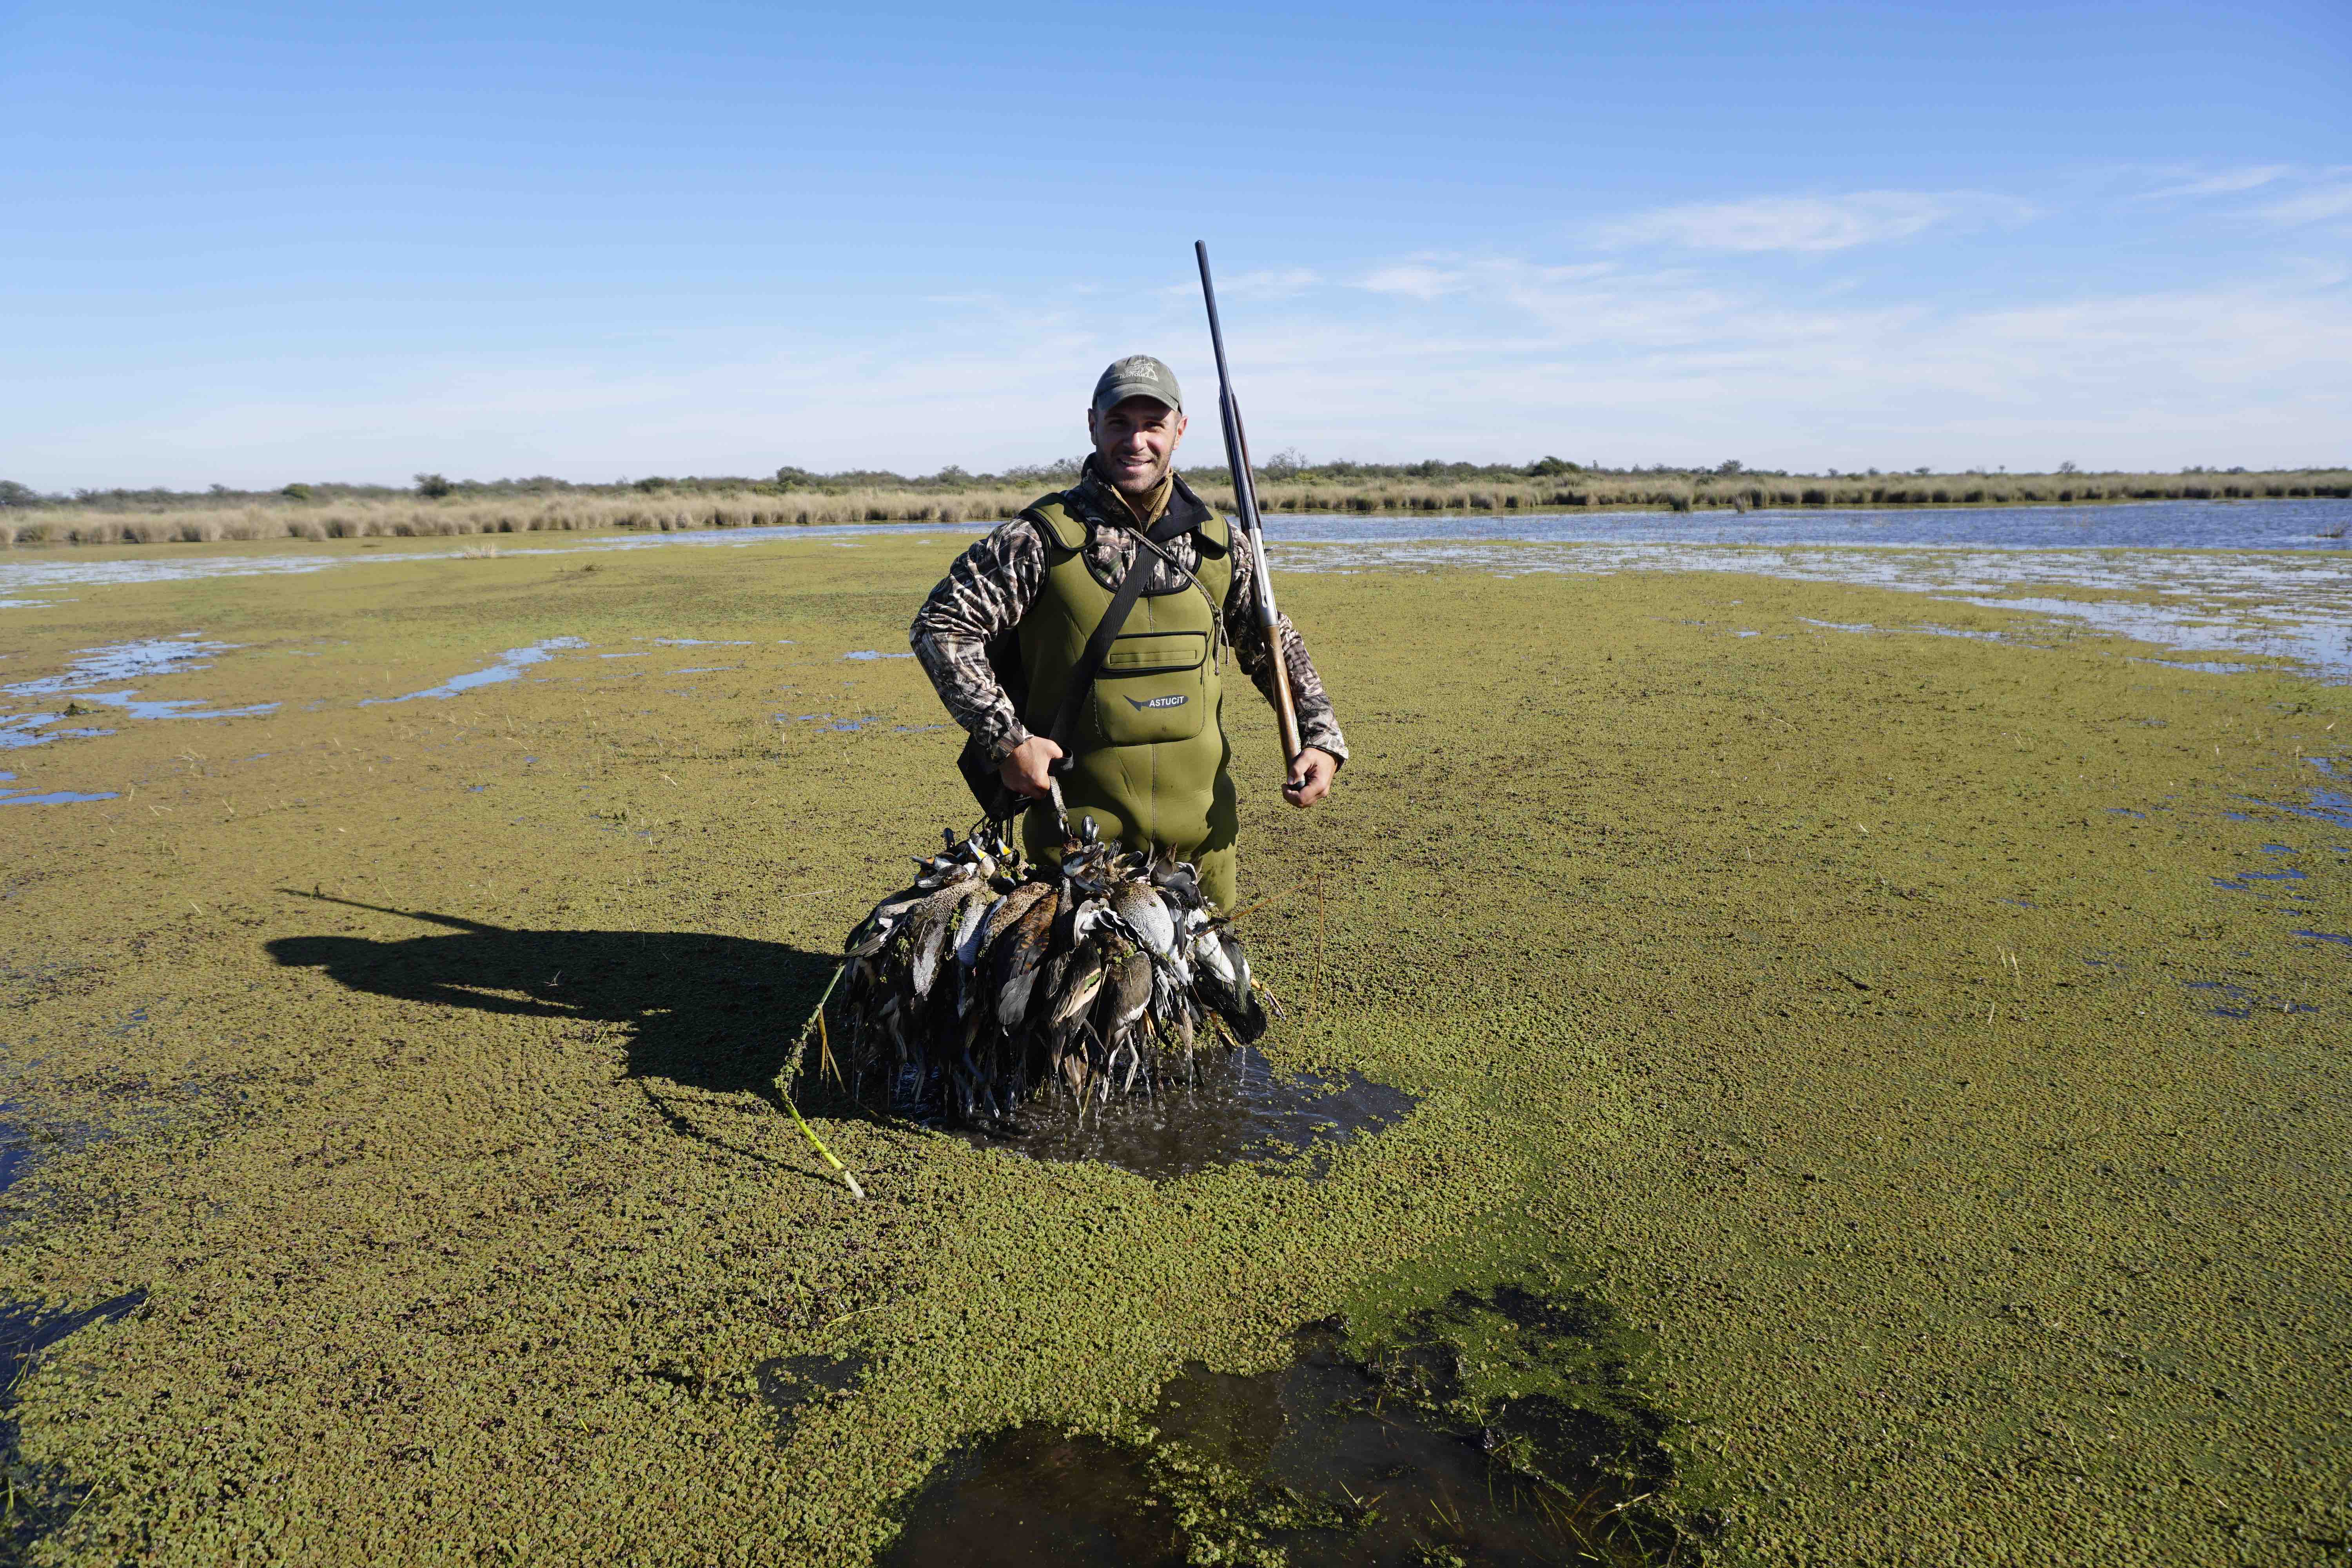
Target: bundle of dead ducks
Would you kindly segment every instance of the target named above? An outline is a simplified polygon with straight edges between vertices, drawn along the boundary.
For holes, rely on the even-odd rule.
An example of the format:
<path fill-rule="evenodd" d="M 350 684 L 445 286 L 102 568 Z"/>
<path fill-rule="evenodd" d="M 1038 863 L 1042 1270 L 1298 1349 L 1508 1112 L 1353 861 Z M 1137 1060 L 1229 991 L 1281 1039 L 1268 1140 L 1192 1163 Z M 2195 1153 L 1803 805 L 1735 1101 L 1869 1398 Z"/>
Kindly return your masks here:
<path fill-rule="evenodd" d="M 1087 818 L 1056 865 L 1024 866 L 1015 847 L 988 827 L 958 841 L 950 831 L 942 854 L 919 860 L 918 880 L 879 902 L 845 941 L 845 1047 L 853 1089 L 863 1100 L 877 1087 L 888 1101 L 932 1105 L 970 1122 L 998 1121 L 1040 1091 L 1065 1090 L 1084 1106 L 1190 1078 L 1199 1051 L 1253 1042 L 1267 1024 L 1242 944 L 1227 921 L 1205 909 L 1191 864 L 1126 851 L 1117 840 L 1101 840 Z"/>

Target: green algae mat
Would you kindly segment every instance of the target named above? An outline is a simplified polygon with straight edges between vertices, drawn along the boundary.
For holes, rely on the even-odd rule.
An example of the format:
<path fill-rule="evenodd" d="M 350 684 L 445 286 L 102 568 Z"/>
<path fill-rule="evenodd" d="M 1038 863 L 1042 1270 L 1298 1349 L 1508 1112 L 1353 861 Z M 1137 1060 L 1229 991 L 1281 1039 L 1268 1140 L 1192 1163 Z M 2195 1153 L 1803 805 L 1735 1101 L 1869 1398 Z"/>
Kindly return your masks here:
<path fill-rule="evenodd" d="M 111 585 L 0 620 L 0 682 L 54 740 L 0 752 L 0 1042 L 7 1350 L 5 1552 L 31 1562 L 863 1563 L 891 1551 L 940 1475 L 1012 1433 L 1128 1456 L 1192 1561 L 1327 1561 L 1351 1528 L 1446 1563 L 1438 1528 L 1242 1485 L 1238 1466 L 1167 1458 L 1184 1395 L 1301 1367 L 1411 1403 L 1436 1364 L 1446 1417 L 1510 1453 L 1508 1412 L 1538 1400 L 1590 1439 L 1594 1490 L 1628 1529 L 1578 1537 L 1617 1561 L 2099 1564 L 2340 1563 L 2346 1551 L 2352 962 L 2352 700 L 2284 672 L 2204 675 L 2116 639 L 1998 640 L 2014 616 L 1937 603 L 1935 620 L 1980 638 L 1825 629 L 1916 623 L 1914 597 L 1727 575 L 1291 572 L 1280 590 L 1324 665 L 1358 753 L 1326 810 L 1280 805 L 1266 714 L 1241 710 L 1247 940 L 1287 1015 L 1264 1043 L 1271 1070 L 1381 1085 L 1412 1108 L 1307 1160 L 1217 1163 L 1168 1179 L 989 1147 L 855 1111 L 804 1075 L 800 1102 L 871 1195 L 853 1202 L 784 1116 L 773 1079 L 851 921 L 970 811 L 903 626 L 959 541 L 916 538 L 391 561 L 302 575 Z"/>

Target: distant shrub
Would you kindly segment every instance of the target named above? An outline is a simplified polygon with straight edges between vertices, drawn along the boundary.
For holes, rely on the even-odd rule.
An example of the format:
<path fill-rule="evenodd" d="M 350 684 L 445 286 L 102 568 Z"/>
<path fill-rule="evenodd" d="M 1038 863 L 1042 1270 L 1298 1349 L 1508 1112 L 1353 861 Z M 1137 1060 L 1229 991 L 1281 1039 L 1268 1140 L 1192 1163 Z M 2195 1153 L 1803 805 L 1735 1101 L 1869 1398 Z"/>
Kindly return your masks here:
<path fill-rule="evenodd" d="M 456 486 L 445 477 L 437 473 L 420 473 L 414 476 L 416 492 L 423 498 L 436 500 L 446 498 L 454 492 Z"/>
<path fill-rule="evenodd" d="M 1006 469 L 1001 478 L 1007 483 L 1024 486 L 1066 486 L 1076 481 L 1081 473 L 1084 460 L 1080 458 L 1068 458 L 1052 463 L 1017 466 Z"/>
<path fill-rule="evenodd" d="M 299 501 L 307 501 L 314 499 L 314 491 L 312 487 L 307 483 L 296 482 L 284 486 L 279 493 L 288 499 Z"/>

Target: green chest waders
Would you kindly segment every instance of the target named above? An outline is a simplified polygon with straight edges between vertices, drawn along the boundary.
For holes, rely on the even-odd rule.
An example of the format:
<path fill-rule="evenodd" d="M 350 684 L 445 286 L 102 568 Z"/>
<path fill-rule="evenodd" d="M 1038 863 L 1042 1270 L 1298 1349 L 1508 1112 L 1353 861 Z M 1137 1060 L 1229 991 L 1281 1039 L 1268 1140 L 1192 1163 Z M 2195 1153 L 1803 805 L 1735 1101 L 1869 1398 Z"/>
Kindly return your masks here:
<path fill-rule="evenodd" d="M 1075 763 L 1061 783 L 1071 825 L 1090 816 L 1103 836 L 1195 863 L 1203 896 L 1220 909 L 1233 908 L 1236 876 L 1237 809 L 1222 718 L 1219 612 L 1232 582 L 1226 521 L 1213 512 L 1199 529 L 1206 542 L 1196 574 L 1201 584 L 1138 598 L 1107 652 L 1071 734 L 1060 740 Z M 1048 534 L 1046 583 L 1017 629 L 1022 660 L 1029 683 L 1024 723 L 1043 734 L 1061 709 L 1073 672 L 1115 596 L 1090 574 L 1081 552 L 1086 525 L 1050 501 L 1029 511 Z M 1047 813 L 1031 810 L 1024 820 L 1024 843 L 1032 857 L 1057 860 L 1061 843 Z"/>

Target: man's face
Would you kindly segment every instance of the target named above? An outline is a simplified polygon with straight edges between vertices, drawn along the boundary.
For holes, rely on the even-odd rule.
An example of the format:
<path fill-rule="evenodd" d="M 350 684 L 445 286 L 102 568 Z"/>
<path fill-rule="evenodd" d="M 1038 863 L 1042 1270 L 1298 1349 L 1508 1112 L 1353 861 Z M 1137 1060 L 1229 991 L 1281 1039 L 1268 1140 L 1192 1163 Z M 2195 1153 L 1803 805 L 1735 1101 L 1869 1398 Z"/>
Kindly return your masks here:
<path fill-rule="evenodd" d="M 1153 489 L 1167 474 L 1187 424 L 1182 414 L 1152 398 L 1139 395 L 1125 399 L 1107 411 L 1088 410 L 1088 424 L 1099 471 L 1123 493 L 1139 497 Z"/>

